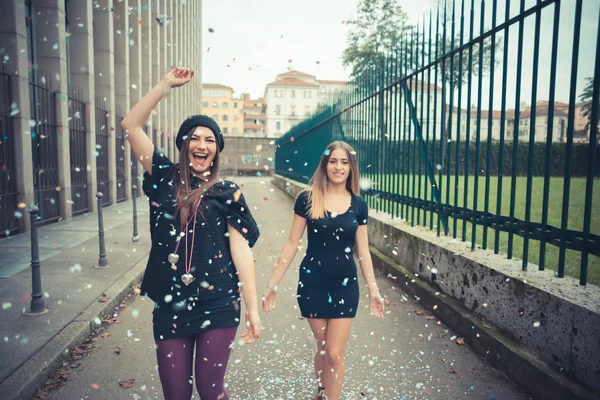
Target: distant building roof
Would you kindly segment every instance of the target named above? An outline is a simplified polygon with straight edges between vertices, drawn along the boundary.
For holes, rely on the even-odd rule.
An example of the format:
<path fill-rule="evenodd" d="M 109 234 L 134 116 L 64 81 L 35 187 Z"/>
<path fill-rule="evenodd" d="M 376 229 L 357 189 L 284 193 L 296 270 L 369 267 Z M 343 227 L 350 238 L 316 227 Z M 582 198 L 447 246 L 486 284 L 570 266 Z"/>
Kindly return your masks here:
<path fill-rule="evenodd" d="M 319 80 L 318 82 L 321 84 L 347 84 L 348 82 L 349 81 L 333 80 Z"/>
<path fill-rule="evenodd" d="M 206 83 L 202 85 L 204 87 L 202 88 L 213 89 L 232 89 L 231 87 L 219 84 Z"/>
<path fill-rule="evenodd" d="M 304 77 L 314 77 L 315 76 L 298 71 L 294 70 L 293 70 L 282 74 L 278 74 L 278 76 L 289 77 L 299 77 L 297 76 Z"/>
<path fill-rule="evenodd" d="M 286 79 L 277 80 L 266 85 L 269 86 L 290 86 L 311 87 L 318 87 L 318 85 L 307 82 L 299 79 L 289 78 L 284 78 Z"/>

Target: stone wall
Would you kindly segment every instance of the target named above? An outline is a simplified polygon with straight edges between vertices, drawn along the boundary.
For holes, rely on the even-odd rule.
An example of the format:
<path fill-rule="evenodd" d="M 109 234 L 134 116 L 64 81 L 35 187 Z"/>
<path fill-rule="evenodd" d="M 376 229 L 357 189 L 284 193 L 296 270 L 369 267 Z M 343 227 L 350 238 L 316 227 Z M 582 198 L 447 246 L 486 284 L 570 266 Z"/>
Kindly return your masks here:
<path fill-rule="evenodd" d="M 274 170 L 274 140 L 267 138 L 226 137 L 224 150 L 220 155 L 220 167 L 221 175 L 246 175 L 250 174 L 255 175 L 258 173 L 265 175 L 271 175 Z"/>

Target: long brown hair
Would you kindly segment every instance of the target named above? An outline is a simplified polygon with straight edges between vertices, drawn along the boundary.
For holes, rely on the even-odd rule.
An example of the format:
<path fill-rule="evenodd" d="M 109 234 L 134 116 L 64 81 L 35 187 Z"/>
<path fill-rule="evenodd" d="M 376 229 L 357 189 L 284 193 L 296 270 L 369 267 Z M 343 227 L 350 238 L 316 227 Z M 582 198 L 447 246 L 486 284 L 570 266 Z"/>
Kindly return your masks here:
<path fill-rule="evenodd" d="M 350 170 L 349 175 L 346 181 L 346 188 L 351 194 L 360 195 L 359 178 L 359 174 L 355 151 L 348 143 L 341 141 L 335 141 L 328 145 L 322 156 L 318 167 L 309 182 L 310 188 L 307 190 L 309 194 L 308 207 L 309 205 L 309 217 L 312 219 L 321 219 L 325 217 L 325 197 L 327 182 L 327 166 L 334 150 L 341 149 L 346 151 L 350 165 Z"/>
<path fill-rule="evenodd" d="M 183 143 L 180 153 L 178 169 L 175 171 L 175 175 L 173 180 L 177 195 L 176 197 L 177 203 L 175 213 L 179 216 L 180 222 L 180 229 L 183 231 L 193 208 L 201 197 L 212 188 L 212 186 L 220 180 L 219 173 L 219 153 L 218 148 L 209 171 L 210 171 L 209 179 L 198 188 L 192 188 L 190 183 L 192 172 L 190 167 L 189 152 L 189 146 L 194 129 L 188 133 L 188 137 Z"/>

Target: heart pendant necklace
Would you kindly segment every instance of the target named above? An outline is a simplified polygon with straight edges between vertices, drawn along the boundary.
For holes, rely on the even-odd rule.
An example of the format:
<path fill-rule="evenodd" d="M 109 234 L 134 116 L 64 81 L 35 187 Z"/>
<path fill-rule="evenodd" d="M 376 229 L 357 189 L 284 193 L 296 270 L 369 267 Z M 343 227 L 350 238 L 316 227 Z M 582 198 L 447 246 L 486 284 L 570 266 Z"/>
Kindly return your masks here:
<path fill-rule="evenodd" d="M 181 281 L 187 286 L 195 280 L 195 277 L 190 273 L 191 269 L 192 260 L 193 254 L 193 249 L 195 236 L 196 218 L 198 209 L 200 205 L 201 199 L 199 199 L 193 214 L 190 218 L 186 224 L 185 231 L 186 258 L 185 263 L 185 273 L 181 275 Z M 170 263 L 173 270 L 178 270 L 176 265 L 179 260 L 178 249 L 181 239 L 184 235 L 180 233 L 180 240 L 177 241 L 177 244 L 174 252 L 168 255 L 168 262 Z M 189 224 L 192 219 L 194 220 L 192 231 L 192 242 L 190 251 L 188 253 L 188 228 Z"/>

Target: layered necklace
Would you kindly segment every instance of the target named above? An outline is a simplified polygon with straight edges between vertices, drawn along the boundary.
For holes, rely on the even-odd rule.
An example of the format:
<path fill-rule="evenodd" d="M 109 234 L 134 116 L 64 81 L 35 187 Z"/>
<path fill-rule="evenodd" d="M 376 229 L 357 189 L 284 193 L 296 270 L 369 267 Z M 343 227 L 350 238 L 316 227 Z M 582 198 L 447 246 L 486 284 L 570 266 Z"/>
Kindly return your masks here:
<path fill-rule="evenodd" d="M 186 224 L 185 231 L 185 251 L 186 255 L 185 262 L 185 273 L 181 275 L 181 281 L 187 286 L 194 281 L 195 277 L 190 273 L 191 269 L 193 253 L 194 242 L 197 217 L 198 210 L 202 199 L 200 198 L 197 203 L 194 210 L 193 214 L 188 220 Z M 168 260 L 173 270 L 177 269 L 176 265 L 179 260 L 178 249 L 181 239 L 182 235 L 180 235 L 180 240 L 178 240 L 174 252 L 168 255 Z M 192 235 L 191 249 L 188 253 L 188 235 L 189 231 L 188 227 L 193 218 L 193 222 Z"/>

